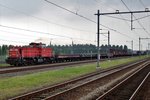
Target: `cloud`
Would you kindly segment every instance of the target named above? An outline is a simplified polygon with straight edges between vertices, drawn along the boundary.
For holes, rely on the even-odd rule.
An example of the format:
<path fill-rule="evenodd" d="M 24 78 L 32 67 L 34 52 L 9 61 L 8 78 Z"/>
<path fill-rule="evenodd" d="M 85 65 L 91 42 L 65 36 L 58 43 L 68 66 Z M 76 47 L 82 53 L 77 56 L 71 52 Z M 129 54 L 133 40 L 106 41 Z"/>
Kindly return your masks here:
<path fill-rule="evenodd" d="M 39 12 L 41 8 L 42 4 L 43 3 L 39 0 L 1 0 L 0 2 L 1 16 L 6 17 L 24 17 L 24 14 L 21 13 L 24 12 L 28 14 L 29 15 L 33 15 Z M 20 10 L 20 14 L 19 12 Z"/>

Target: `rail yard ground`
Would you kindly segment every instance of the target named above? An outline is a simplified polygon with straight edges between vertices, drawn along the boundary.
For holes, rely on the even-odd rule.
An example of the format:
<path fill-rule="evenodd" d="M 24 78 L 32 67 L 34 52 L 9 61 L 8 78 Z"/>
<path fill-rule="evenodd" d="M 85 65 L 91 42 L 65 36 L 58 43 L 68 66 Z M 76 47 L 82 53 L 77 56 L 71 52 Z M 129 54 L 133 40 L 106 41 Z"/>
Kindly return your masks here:
<path fill-rule="evenodd" d="M 0 99 L 7 99 L 14 96 L 30 91 L 45 87 L 50 85 L 74 78 L 79 76 L 82 75 L 92 72 L 96 71 L 96 64 L 86 64 L 82 65 L 79 65 L 75 67 L 73 67 L 56 70 L 47 71 L 36 73 L 25 75 L 12 77 L 8 78 L 4 78 L 0 79 Z M 114 66 L 122 64 L 131 62 L 136 60 L 143 59 L 149 56 L 142 56 L 140 57 L 134 57 L 122 59 L 117 60 L 105 61 L 101 63 L 101 68 L 103 69 Z"/>

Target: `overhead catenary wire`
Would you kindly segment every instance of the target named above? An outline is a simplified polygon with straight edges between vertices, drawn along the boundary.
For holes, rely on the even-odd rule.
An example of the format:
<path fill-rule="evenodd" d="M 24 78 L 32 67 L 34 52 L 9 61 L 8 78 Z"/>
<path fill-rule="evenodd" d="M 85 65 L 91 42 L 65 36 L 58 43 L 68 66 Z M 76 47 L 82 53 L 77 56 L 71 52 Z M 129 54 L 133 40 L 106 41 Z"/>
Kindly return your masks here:
<path fill-rule="evenodd" d="M 146 15 L 148 16 L 144 16 L 139 18 L 134 19 L 133 21 L 139 20 L 145 18 L 150 17 L 150 15 Z"/>
<path fill-rule="evenodd" d="M 126 25 L 130 27 L 127 22 L 127 21 L 131 21 L 127 19 L 126 19 L 120 14 L 119 14 L 122 18 L 115 17 L 113 16 L 108 16 L 108 15 L 105 17 L 109 17 L 122 20 L 126 22 L 124 23 L 128 24 Z M 109 7 L 113 10 L 110 11 L 113 11 L 118 10 L 112 7 Z M 134 34 L 138 35 L 136 34 L 140 35 L 134 31 L 133 30 Z M 134 40 L 138 42 L 138 40 L 136 39 L 131 38 Z M 96 2 L 100 4 L 99 1 L 95 0 Z M 106 5 L 104 4 L 104 3 L 100 5 L 102 6 Z M 101 0 L 101 2 L 102 2 L 102 1 Z M 106 10 L 107 10 L 107 9 L 106 8 Z M 109 9 L 109 10 L 110 10 L 111 9 Z"/>
<path fill-rule="evenodd" d="M 117 19 L 126 21 L 130 21 L 130 20 L 123 18 L 116 17 L 107 15 L 106 17 L 109 17 Z"/>
<path fill-rule="evenodd" d="M 66 28 L 72 29 L 80 31 L 90 32 L 85 30 L 79 29 L 77 29 L 69 26 L 63 25 L 56 23 L 48 21 L 50 20 L 45 20 L 45 19 L 34 16 L 28 14 L 19 10 L 17 10 L 13 8 L 6 6 L 2 4 L 0 4 L 0 6 L 4 7 L 11 10 L 15 10 L 14 11 L 22 13 L 28 16 L 30 16 L 39 20 L 40 20 L 53 24 Z M 81 17 L 94 23 L 96 23 L 96 22 L 88 18 L 78 14 L 77 13 L 70 10 L 66 9 L 65 8 L 58 5 L 58 7 L 64 8 L 66 10 Z M 113 29 L 106 27 L 103 25 L 102 26 L 116 32 L 118 32 Z M 55 3 L 50 2 L 53 4 Z M 121 33 L 120 31 L 119 34 Z M 49 0 L 45 0 L 47 1 Z M 122 35 L 124 35 L 123 33 Z M 56 4 L 55 5 L 56 7 Z M 27 31 L 27 30 L 26 29 L 26 31 Z M 32 30 L 32 32 L 33 32 L 33 31 Z M 34 30 L 34 32 L 35 32 L 35 31 Z"/>
<path fill-rule="evenodd" d="M 18 10 L 15 9 L 2 4 L 0 4 L 1 7 L 5 7 L 6 8 L 14 11 L 17 12 L 24 14 L 24 15 L 32 17 L 38 20 L 46 22 L 52 24 L 62 27 L 75 30 L 77 31 L 81 31 L 90 33 L 91 35 L 92 31 L 91 31 L 80 29 L 79 29 L 72 27 L 60 24 L 53 22 L 50 21 L 42 18 L 40 18 L 36 16 L 30 15 L 22 11 Z M 55 36 L 63 37 L 67 38 L 71 38 L 79 40 L 87 41 L 96 42 L 91 40 L 86 39 L 88 40 L 84 39 L 76 38 L 66 36 L 51 34 L 49 33 L 36 31 L 22 28 L 13 27 L 4 25 L 0 25 L 2 27 L 10 28 L 20 30 L 31 32 L 35 32 L 39 33 L 48 34 Z"/>
<path fill-rule="evenodd" d="M 3 31 L 5 30 L 0 30 L 2 32 L 9 33 L 13 33 L 17 35 L 24 36 L 29 38 L 33 38 L 33 35 L 28 35 L 30 34 L 26 35 L 28 34 L 23 34 L 14 32 L 6 31 L 7 30 Z"/>
<path fill-rule="evenodd" d="M 17 32 L 3 31 L 3 30 L 0 30 L 1 32 L 6 32 L 6 33 L 16 33 L 16 34 L 19 34 L 17 36 L 20 35 L 20 36 L 26 36 L 27 38 L 23 37 L 20 38 L 20 37 L 18 37 L 19 39 L 28 39 L 28 38 L 32 38 L 33 39 L 34 38 L 38 39 L 39 38 L 40 39 L 40 38 L 53 39 L 53 40 L 59 39 L 60 40 L 61 38 L 49 38 L 49 37 L 44 37 L 44 36 L 41 37 L 41 36 L 35 37 L 36 36 L 30 35 L 28 34 L 27 36 L 26 34 L 20 34 L 20 33 L 16 33 Z M 71 38 L 75 40 L 78 40 L 78 41 L 90 41 L 93 42 L 93 43 L 96 42 L 95 40 L 92 41 L 92 40 L 85 40 L 85 39 L 80 39 L 80 38 Z M 12 42 L 11 40 L 10 41 L 9 40 L 6 40 L 4 39 L 4 40 L 2 39 L 4 41 Z M 7 36 L 3 36 L 7 38 Z M 17 38 L 16 36 L 15 38 Z M 67 38 L 70 39 L 70 38 Z M 17 43 L 17 42 L 14 42 Z M 27 43 L 25 42 L 25 43 Z M 2 35 L 1 35 L 2 36 Z M 14 36 L 13 36 L 14 37 Z M 0 39 L 1 40 L 1 39 Z M 21 41 L 22 42 L 22 41 Z M 24 43 L 24 42 L 23 42 Z"/>
<path fill-rule="evenodd" d="M 24 42 L 20 41 L 10 40 L 0 38 L 0 41 L 11 42 L 16 43 L 20 43 L 18 44 L 22 43 L 20 44 L 24 43 L 22 44 L 28 44 L 30 42 Z"/>
<path fill-rule="evenodd" d="M 73 14 L 80 17 L 85 19 L 91 22 L 96 24 L 97 22 L 90 19 L 82 15 L 72 11 L 66 8 L 59 5 L 48 0 L 43 0 L 46 1 L 48 3 L 49 3 L 55 6 L 60 8 Z M 99 24 L 102 26 L 110 30 L 120 34 L 126 37 L 133 39 L 133 38 L 129 36 L 118 31 L 109 27 L 102 24 Z M 135 40 L 135 39 L 134 38 L 134 40 Z"/>
<path fill-rule="evenodd" d="M 127 24 L 127 26 L 132 27 L 128 24 L 128 21 L 130 21 L 130 20 L 126 19 L 122 16 L 122 14 L 119 14 L 121 16 L 121 18 L 115 17 L 114 16 L 108 16 L 107 14 L 106 17 L 111 17 L 117 19 L 123 20 Z M 104 6 L 105 4 L 104 2 L 102 2 L 102 0 L 101 1 L 93 0 L 102 6 Z M 116 11 L 117 10 L 117 8 L 111 7 L 109 6 L 109 8 L 111 8 L 111 9 L 108 9 L 106 8 L 106 10 L 108 10 L 108 11 Z M 138 34 L 138 36 L 141 36 L 136 32 L 134 30 L 132 31 L 137 36 L 137 34 Z M 138 42 L 138 40 L 137 39 L 132 39 Z M 99 3 L 102 2 L 102 4 Z M 108 7 L 108 6 L 107 7 Z"/>
<path fill-rule="evenodd" d="M 115 32 L 123 35 L 127 37 L 132 38 L 130 37 L 129 36 L 118 31 L 114 29 L 108 27 L 104 25 L 102 25 L 102 26 Z M 73 13 L 85 19 L 93 22 L 93 23 L 97 23 L 96 22 L 88 18 L 81 15 L 77 13 Z M 34 17 L 38 19 L 38 17 L 32 16 Z M 27 30 L 29 31 L 31 30 L 25 29 L 27 32 Z M 31 31 L 33 32 L 32 29 Z M 38 31 L 33 31 L 36 32 Z M 49 0 L 45 0 L 47 1 Z M 26 14 L 26 13 L 25 12 L 25 14 Z M 28 14 L 27 13 L 27 15 L 28 15 Z M 40 21 L 40 18 L 39 19 Z M 45 32 L 44 31 L 44 33 L 45 33 Z M 66 36 L 65 35 L 65 37 L 66 37 Z M 68 37 L 68 36 L 67 35 L 67 37 Z M 69 38 L 70 38 L 70 37 L 69 36 Z"/>
<path fill-rule="evenodd" d="M 99 0 L 97 0 L 93 0 L 102 6 L 104 7 L 105 3 L 104 5 L 104 1 L 103 3 L 102 0 L 97 1 Z M 114 10 L 111 10 L 107 8 L 105 9 L 109 11 L 118 10 L 113 8 L 114 7 L 108 7 Z M 103 4 L 101 4 L 102 1 Z"/>
<path fill-rule="evenodd" d="M 146 8 L 144 2 L 143 4 L 142 0 L 139 0 L 139 1 L 144 8 Z"/>
<path fill-rule="evenodd" d="M 21 13 L 27 16 L 29 16 L 38 20 L 51 24 L 59 26 L 65 28 L 74 30 L 79 31 L 91 33 L 92 31 L 80 29 L 69 26 L 61 24 L 47 20 L 48 19 L 45 19 L 35 16 L 29 14 L 22 11 L 18 10 L 15 9 L 2 4 L 0 4 L 0 6 L 8 9 L 16 12 Z"/>
<path fill-rule="evenodd" d="M 125 21 L 126 24 L 127 24 L 127 26 L 129 26 L 130 27 L 130 25 L 128 25 L 127 21 L 131 21 L 124 18 L 121 14 L 119 14 L 122 18 L 114 17 L 114 16 L 108 16 L 108 15 L 106 17 L 111 17 L 111 18 L 119 19 Z M 139 19 L 142 19 L 150 16 L 144 16 L 145 17 L 137 18 L 137 19 L 135 18 L 135 20 L 132 21 L 139 20 Z M 134 34 L 136 34 L 136 37 L 138 35 L 138 37 L 140 37 L 139 33 L 138 33 L 134 30 L 132 32 L 134 32 Z M 109 7 L 114 10 L 113 11 L 117 9 L 114 8 L 113 7 Z M 101 6 L 104 6 L 105 4 L 104 3 L 103 4 L 101 4 Z M 96 0 L 93 0 L 96 1 L 98 3 L 100 2 Z M 136 41 L 138 42 L 137 38 Z M 100 1 L 101 3 L 102 1 Z M 135 39 L 132 39 L 135 40 Z M 107 9 L 106 9 L 107 10 Z M 112 10 L 111 10 L 112 11 Z M 144 29 L 145 29 L 145 28 Z"/>
<path fill-rule="evenodd" d="M 78 16 L 87 20 L 93 23 L 98 23 L 95 21 L 91 20 L 91 19 L 79 14 L 76 12 L 74 12 L 68 9 L 57 4 L 47 0 L 43 0 L 45 1 L 46 1 L 46 2 L 51 4 L 64 10 Z M 105 35 L 104 34 L 104 36 L 105 36 Z"/>
<path fill-rule="evenodd" d="M 96 23 L 96 22 L 84 16 L 79 14 L 76 12 L 74 12 L 68 9 L 58 5 L 48 0 L 43 0 L 46 1 L 48 3 L 49 3 L 58 7 L 71 13 L 85 19 L 91 22 Z"/>
<path fill-rule="evenodd" d="M 108 15 L 105 17 L 109 17 L 122 20 L 126 22 L 124 23 L 127 23 L 127 27 L 128 25 L 130 27 L 127 22 L 127 21 L 131 21 L 127 19 L 126 19 L 120 14 L 119 14 L 122 18 L 112 16 L 108 16 Z M 110 11 L 115 11 L 117 9 L 110 7 L 112 9 L 114 9 Z M 138 33 L 133 30 L 132 32 L 134 32 L 137 36 L 137 34 L 140 35 Z M 136 39 L 131 39 L 134 40 L 137 42 L 139 41 Z M 100 2 L 96 0 L 95 0 L 98 4 Z M 101 4 L 101 6 L 104 6 L 106 4 Z M 107 5 L 107 7 L 108 7 L 108 6 Z M 107 11 L 107 8 L 106 9 Z M 110 10 L 111 9 L 109 9 L 109 10 Z M 129 38 L 130 38 L 130 37 L 129 36 Z"/>
<path fill-rule="evenodd" d="M 17 33 L 17 32 L 10 32 L 10 31 L 6 31 L 6 30 L 4 31 L 4 30 L 0 30 L 1 32 L 10 33 L 11 34 L 12 33 L 12 34 L 16 34 L 18 36 L 19 34 L 20 36 L 25 36 L 22 38 L 21 39 L 27 39 L 27 38 L 32 38 L 33 39 L 33 38 L 48 38 L 48 39 L 57 39 L 57 38 L 49 38 L 49 37 L 45 37 L 45 36 L 35 36 L 35 35 L 31 35 L 31 34 L 22 34 L 22 33 Z M 60 39 L 59 37 L 58 39 Z M 20 39 L 20 37 L 19 38 Z M 25 37 L 26 37 L 26 38 Z"/>
<path fill-rule="evenodd" d="M 1 38 L 6 38 L 7 39 L 15 38 L 15 40 L 19 40 L 18 39 L 22 41 L 25 41 L 26 39 L 26 41 L 30 38 L 31 39 L 33 39 L 36 38 L 32 36 L 32 37 L 21 37 L 17 35 L 17 36 L 12 35 L 14 36 L 10 36 L 12 37 L 11 38 L 9 37 L 2 34 L 1 33 Z"/>
<path fill-rule="evenodd" d="M 0 24 L 0 27 L 10 28 L 13 29 L 25 31 L 38 33 L 43 34 L 55 36 L 67 38 L 71 39 L 69 38 L 71 38 L 79 40 L 87 41 L 96 42 L 94 41 L 88 40 L 80 38 L 69 37 L 69 36 L 58 35 L 46 32 L 36 31 L 22 28 L 15 27 L 3 25 Z"/>
<path fill-rule="evenodd" d="M 149 32 L 148 32 L 140 22 L 138 19 L 137 21 L 144 31 L 150 36 Z M 121 1 L 126 8 L 131 12 L 131 11 L 124 1 L 122 0 Z M 136 19 L 137 19 L 134 15 L 132 16 Z M 140 51 L 140 47 L 139 45 L 139 49 Z M 140 46 L 140 43 L 139 44 Z"/>
<path fill-rule="evenodd" d="M 134 34 L 138 35 L 138 37 L 140 37 L 139 33 L 138 33 L 134 30 L 133 29 Z M 124 20 L 128 27 L 132 27 L 128 24 L 128 22 Z M 121 14 L 119 15 L 123 18 L 124 18 Z M 136 40 L 137 42 L 139 41 L 137 40 Z"/>
<path fill-rule="evenodd" d="M 60 24 L 52 22 L 48 20 L 34 16 L 28 14 L 22 11 L 18 10 L 15 9 L 2 4 L 0 4 L 1 7 L 4 7 L 11 10 L 24 14 L 24 15 L 32 17 L 38 20 L 46 22 L 52 24 L 62 27 L 75 30 L 78 31 L 87 32 L 91 34 L 92 33 L 94 32 L 86 30 L 80 29 L 79 29 L 72 27 Z M 83 17 L 85 16 L 80 16 Z M 32 30 L 32 32 L 33 32 L 33 31 Z"/>
<path fill-rule="evenodd" d="M 144 4 L 142 0 L 139 0 L 139 1 L 144 8 L 146 9 L 146 5 Z M 143 17 L 144 18 L 149 17 L 150 16 L 148 12 L 147 11 L 147 16 Z M 138 18 L 141 19 L 143 18 Z"/>
<path fill-rule="evenodd" d="M 150 36 L 149 32 L 145 29 L 145 27 L 141 24 L 139 20 L 137 20 L 137 21 L 144 31 Z M 123 0 L 121 0 L 121 1 L 126 8 L 131 12 L 131 10 L 129 8 Z M 133 15 L 133 16 L 135 19 L 137 18 Z"/>

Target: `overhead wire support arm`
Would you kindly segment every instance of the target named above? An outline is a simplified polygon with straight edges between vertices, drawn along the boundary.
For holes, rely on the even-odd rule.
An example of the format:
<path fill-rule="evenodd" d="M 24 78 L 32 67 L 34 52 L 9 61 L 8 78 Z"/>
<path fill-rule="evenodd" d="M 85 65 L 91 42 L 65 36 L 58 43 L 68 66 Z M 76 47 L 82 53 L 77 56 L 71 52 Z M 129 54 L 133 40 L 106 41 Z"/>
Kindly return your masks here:
<path fill-rule="evenodd" d="M 110 13 L 100 13 L 100 15 L 106 15 L 119 14 L 123 14 L 136 13 L 141 13 L 150 12 L 150 10 L 138 11 L 132 11 L 124 12 L 120 12 L 117 10 L 116 12 Z"/>
<path fill-rule="evenodd" d="M 133 21 L 139 20 L 147 17 L 150 17 L 150 15 L 146 15 L 148 16 L 144 16 L 139 18 L 134 19 Z"/>
<path fill-rule="evenodd" d="M 150 38 L 139 38 L 142 39 L 150 39 Z"/>
<path fill-rule="evenodd" d="M 122 14 L 129 14 L 130 12 L 131 16 L 131 30 L 135 29 L 133 27 L 133 20 L 134 22 L 133 18 L 133 14 L 136 13 L 141 13 L 150 12 L 150 10 L 147 9 L 143 11 L 133 11 L 123 12 L 119 12 L 119 10 L 116 10 L 116 12 L 110 13 L 101 13 L 98 15 L 109 15 Z"/>

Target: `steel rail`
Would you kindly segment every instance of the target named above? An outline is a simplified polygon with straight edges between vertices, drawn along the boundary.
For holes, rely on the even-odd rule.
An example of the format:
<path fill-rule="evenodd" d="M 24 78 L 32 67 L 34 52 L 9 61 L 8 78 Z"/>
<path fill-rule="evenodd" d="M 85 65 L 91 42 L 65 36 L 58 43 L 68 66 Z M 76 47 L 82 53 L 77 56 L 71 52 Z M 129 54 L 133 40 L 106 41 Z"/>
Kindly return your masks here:
<path fill-rule="evenodd" d="M 146 82 L 148 78 L 149 76 L 150 78 L 150 71 L 146 76 L 138 87 L 132 95 L 129 100 L 135 100 L 135 99 L 137 96 L 139 92 Z"/>
<path fill-rule="evenodd" d="M 98 71 L 96 73 L 92 73 L 87 75 L 85 75 L 81 77 L 76 78 L 62 83 L 51 86 L 46 88 L 35 91 L 21 95 L 10 99 L 11 100 L 27 100 L 28 98 L 28 100 L 34 97 L 35 96 L 37 96 L 43 93 L 50 92 L 48 91 L 53 91 L 55 89 L 62 87 L 66 85 L 71 84 L 80 80 L 82 80 L 89 77 L 99 74 L 107 72 L 113 70 L 111 69 L 115 69 L 119 68 L 119 66 L 117 67 L 104 70 Z M 136 64 L 142 63 L 142 62 L 147 60 L 142 60 L 142 61 L 131 63 L 133 64 L 131 64 L 127 66 L 130 67 Z"/>
<path fill-rule="evenodd" d="M 108 97 L 108 96 L 119 88 L 126 84 L 128 80 L 131 80 L 129 79 L 133 77 L 143 69 L 147 67 L 150 63 L 149 61 L 148 63 L 146 63 L 143 65 L 141 65 L 141 68 L 137 70 L 137 71 L 133 73 L 128 77 L 126 78 L 122 81 L 113 87 L 102 95 L 95 100 L 106 100 L 104 99 Z M 142 66 L 143 66 L 143 67 L 142 68 Z"/>

